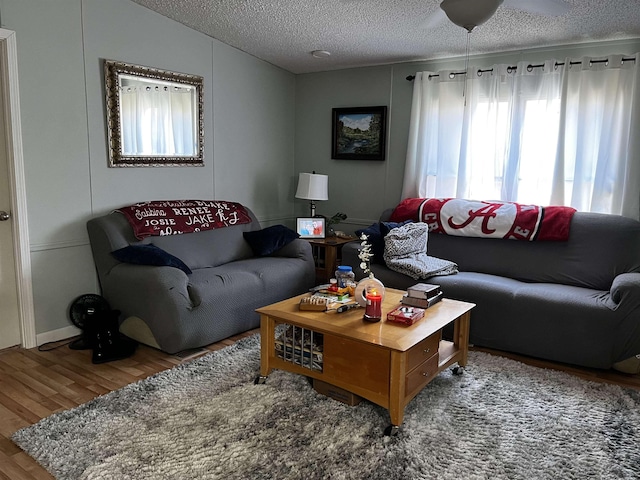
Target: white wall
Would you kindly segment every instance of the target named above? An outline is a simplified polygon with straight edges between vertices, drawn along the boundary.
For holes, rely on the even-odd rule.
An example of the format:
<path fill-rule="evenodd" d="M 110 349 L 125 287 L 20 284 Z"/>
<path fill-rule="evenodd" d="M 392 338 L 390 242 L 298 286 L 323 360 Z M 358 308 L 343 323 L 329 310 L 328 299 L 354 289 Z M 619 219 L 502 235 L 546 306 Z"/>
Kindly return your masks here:
<path fill-rule="evenodd" d="M 317 203 L 316 212 L 329 217 L 339 211 L 347 213 L 349 223 L 356 222 L 365 223 L 376 212 L 380 212 L 388 202 L 388 189 L 393 183 L 395 165 L 393 161 L 331 160 L 331 140 L 332 108 L 343 107 L 393 105 L 393 67 L 384 66 L 298 75 L 296 82 L 295 168 L 297 172 L 315 172 L 329 175 L 329 201 Z M 297 215 L 308 215 L 308 202 L 299 200 L 296 204 Z M 344 229 L 343 224 L 335 229 Z"/>
<path fill-rule="evenodd" d="M 252 209 L 264 224 L 293 217 L 293 135 L 295 76 L 126 0 L 0 0 L 0 19 L 4 28 L 16 31 L 28 209 L 37 329 L 40 340 L 63 336 L 71 324 L 67 314 L 70 302 L 82 293 L 99 292 L 85 226 L 87 219 L 124 205 L 143 200 L 201 198 L 240 201 Z M 104 58 L 204 76 L 205 167 L 108 168 L 103 63 Z"/>
<path fill-rule="evenodd" d="M 291 220 L 294 198 L 294 152 L 295 110 L 294 106 L 295 76 L 271 65 L 256 61 L 254 57 L 238 54 L 237 50 L 220 42 L 214 42 L 214 118 L 215 138 L 226 140 L 214 142 L 215 173 L 214 178 L 216 198 L 239 201 L 251 207 L 263 224 L 286 223 Z"/>
<path fill-rule="evenodd" d="M 464 68 L 464 57 L 429 62 L 396 64 L 380 67 L 362 68 L 300 75 L 296 76 L 296 104 L 295 167 L 297 172 L 315 170 L 329 175 L 329 201 L 318 203 L 317 212 L 329 216 L 340 210 L 348 215 L 348 220 L 337 228 L 350 231 L 375 223 L 383 209 L 394 207 L 400 200 L 406 153 L 413 84 L 405 79 L 419 71 L 434 71 Z M 387 154 L 386 162 L 331 159 L 331 109 L 337 107 L 376 106 L 385 105 L 389 106 Z M 640 51 L 640 38 L 634 41 L 601 43 L 522 51 L 472 57 L 470 64 L 486 67 L 499 63 L 515 64 L 524 59 L 533 63 L 552 58 L 562 59 L 589 56 L 601 58 L 608 54 L 619 53 L 630 55 Z M 296 212 L 303 215 L 307 206 L 297 201 Z"/>

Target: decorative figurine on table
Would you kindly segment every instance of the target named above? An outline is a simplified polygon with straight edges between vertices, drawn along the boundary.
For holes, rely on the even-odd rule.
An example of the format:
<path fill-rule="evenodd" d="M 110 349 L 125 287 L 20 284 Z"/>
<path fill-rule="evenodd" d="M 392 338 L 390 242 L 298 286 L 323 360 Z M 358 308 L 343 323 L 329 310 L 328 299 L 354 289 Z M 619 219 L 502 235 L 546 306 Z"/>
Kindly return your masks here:
<path fill-rule="evenodd" d="M 369 322 L 379 322 L 382 318 L 382 302 L 384 298 L 385 290 L 384 285 L 379 280 L 375 278 L 371 268 L 370 260 L 373 255 L 371 252 L 371 244 L 367 243 L 368 235 L 362 234 L 360 238 L 362 240 L 361 244 L 361 248 L 358 254 L 359 259 L 361 260 L 360 267 L 368 277 L 361 280 L 356 287 L 355 294 L 356 299 L 361 306 L 365 308 L 363 319 Z"/>

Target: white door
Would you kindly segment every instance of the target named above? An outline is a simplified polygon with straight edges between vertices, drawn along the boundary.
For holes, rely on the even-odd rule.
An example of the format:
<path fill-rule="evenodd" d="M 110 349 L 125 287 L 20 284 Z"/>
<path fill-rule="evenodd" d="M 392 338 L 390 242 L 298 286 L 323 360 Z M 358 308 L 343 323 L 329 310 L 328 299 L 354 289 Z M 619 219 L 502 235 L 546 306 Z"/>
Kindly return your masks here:
<path fill-rule="evenodd" d="M 21 344 L 18 298 L 17 294 L 14 252 L 13 220 L 11 216 L 10 201 L 9 179 L 5 133 L 4 100 L 1 92 L 5 89 L 0 89 L 0 349 Z M 6 77 L 4 72 L 0 72 L 0 82 Z"/>

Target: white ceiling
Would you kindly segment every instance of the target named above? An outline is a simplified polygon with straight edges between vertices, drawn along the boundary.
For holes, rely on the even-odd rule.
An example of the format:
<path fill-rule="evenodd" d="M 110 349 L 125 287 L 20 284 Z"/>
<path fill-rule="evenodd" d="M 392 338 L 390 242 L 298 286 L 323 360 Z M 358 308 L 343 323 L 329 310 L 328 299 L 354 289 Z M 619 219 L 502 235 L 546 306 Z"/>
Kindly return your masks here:
<path fill-rule="evenodd" d="M 430 29 L 425 26 L 430 15 L 439 10 L 440 0 L 132 0 L 137 3 L 261 59 L 296 74 L 355 67 L 424 60 L 464 55 L 466 47 L 466 30 L 445 21 Z M 574 7 L 569 13 L 559 17 L 546 17 L 501 6 L 493 17 L 471 33 L 471 53 L 476 54 L 597 41 L 640 38 L 640 0 L 565 0 Z M 328 50 L 332 56 L 319 59 L 311 55 L 312 50 Z"/>

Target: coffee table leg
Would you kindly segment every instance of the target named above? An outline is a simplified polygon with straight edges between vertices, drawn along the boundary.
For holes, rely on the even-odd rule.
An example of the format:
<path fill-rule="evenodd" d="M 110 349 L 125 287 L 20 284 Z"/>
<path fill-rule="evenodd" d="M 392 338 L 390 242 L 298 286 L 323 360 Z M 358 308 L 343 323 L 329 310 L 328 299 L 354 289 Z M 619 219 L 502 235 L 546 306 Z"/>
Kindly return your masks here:
<path fill-rule="evenodd" d="M 467 365 L 470 323 L 470 312 L 467 312 L 457 319 L 454 324 L 454 343 L 460 354 L 460 358 L 457 364 L 461 367 L 465 367 Z"/>
<path fill-rule="evenodd" d="M 403 421 L 404 411 L 405 376 L 406 358 L 405 352 L 400 352 L 393 350 L 391 352 L 391 370 L 389 396 L 389 412 L 391 421 L 391 425 L 386 428 L 384 434 L 388 436 L 397 434 Z"/>
<path fill-rule="evenodd" d="M 255 381 L 256 384 L 264 384 L 271 370 L 269 363 L 270 356 L 275 350 L 275 323 L 271 317 L 261 314 L 260 332 L 261 338 L 260 342 L 261 344 L 261 359 L 260 374 Z"/>

